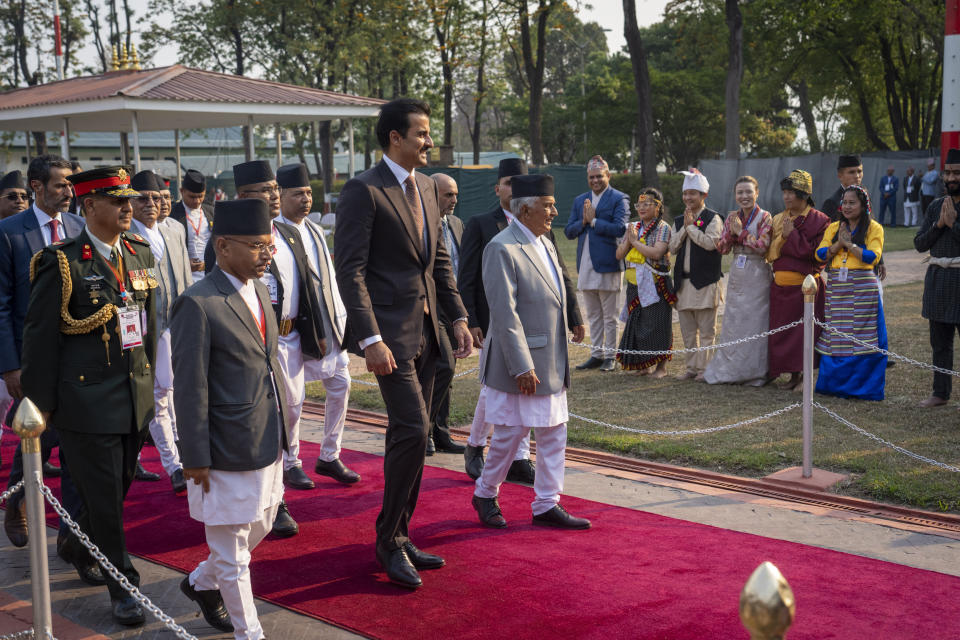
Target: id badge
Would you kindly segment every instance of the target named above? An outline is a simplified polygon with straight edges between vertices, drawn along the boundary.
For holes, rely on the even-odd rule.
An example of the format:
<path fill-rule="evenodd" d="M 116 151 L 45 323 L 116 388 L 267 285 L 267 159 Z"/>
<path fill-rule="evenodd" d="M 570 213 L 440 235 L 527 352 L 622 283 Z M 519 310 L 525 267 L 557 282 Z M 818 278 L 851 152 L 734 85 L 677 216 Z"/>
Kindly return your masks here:
<path fill-rule="evenodd" d="M 839 269 L 838 282 L 846 282 L 848 277 L 848 267 L 842 267 Z"/>
<path fill-rule="evenodd" d="M 745 254 L 738 254 L 736 258 L 735 264 L 736 268 L 742 269 L 746 266 L 747 259 Z"/>
<path fill-rule="evenodd" d="M 271 304 L 279 304 L 278 284 L 274 275 L 268 272 L 266 272 L 261 278 L 261 282 L 267 286 Z"/>
<path fill-rule="evenodd" d="M 141 316 L 139 307 L 135 305 L 128 305 L 118 310 L 118 324 L 120 331 L 122 349 L 126 350 L 143 345 L 143 336 L 141 322 Z"/>

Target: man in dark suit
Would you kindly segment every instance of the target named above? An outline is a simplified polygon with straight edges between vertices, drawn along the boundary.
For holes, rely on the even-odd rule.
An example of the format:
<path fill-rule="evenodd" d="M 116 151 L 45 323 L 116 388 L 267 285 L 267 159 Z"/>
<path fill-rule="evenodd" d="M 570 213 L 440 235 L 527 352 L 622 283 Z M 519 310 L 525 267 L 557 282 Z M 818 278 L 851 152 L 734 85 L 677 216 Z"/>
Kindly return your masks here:
<path fill-rule="evenodd" d="M 489 322 L 489 309 L 482 279 L 482 254 L 489 241 L 515 219 L 510 211 L 511 189 L 511 177 L 528 174 L 526 164 L 520 158 L 508 158 L 500 161 L 495 191 L 499 200 L 498 206 L 490 212 L 472 217 L 466 222 L 461 245 L 461 260 L 457 283 L 469 315 L 469 325 L 474 347 L 481 348 Z M 482 473 L 484 462 L 483 453 L 493 426 L 485 422 L 484 401 L 484 389 L 482 386 L 464 455 L 466 472 L 474 481 Z M 528 434 L 519 447 L 507 477 L 510 481 L 535 484 L 535 467 L 530 459 Z M 566 309 L 568 326 L 574 331 L 584 331 L 583 323 L 572 282 L 568 274 L 564 261 L 557 252 L 568 305 Z M 556 249 L 556 242 L 552 229 L 546 234 Z"/>
<path fill-rule="evenodd" d="M 309 286 L 309 264 L 299 232 L 294 228 L 279 221 L 281 212 L 280 188 L 268 162 L 257 160 L 238 164 L 233 167 L 235 184 L 239 199 L 259 199 L 267 204 L 272 222 L 272 232 L 275 251 L 267 271 L 260 279 L 266 285 L 277 323 L 279 335 L 279 358 L 281 365 L 278 374 L 283 376 L 288 395 L 285 399 L 291 412 L 286 435 L 289 444 L 284 453 L 284 482 L 290 487 L 304 490 L 313 489 L 315 485 L 302 469 L 302 462 L 299 458 L 299 433 L 300 411 L 305 393 L 303 358 L 321 358 L 327 349 L 315 288 Z M 272 532 L 277 537 L 289 537 L 298 534 L 298 525 L 289 512 L 286 503 L 281 501 Z M 212 268 L 216 261 L 213 243 L 207 245 L 205 264 Z"/>
<path fill-rule="evenodd" d="M 430 416 L 431 433 L 427 441 L 427 456 L 433 455 L 436 451 L 448 453 L 461 454 L 466 450 L 464 446 L 452 440 L 448 426 L 450 393 L 456 365 L 452 344 L 455 338 L 451 321 L 441 311 L 439 319 L 440 324 L 439 343 L 440 356 L 437 362 Z M 459 268 L 460 244 L 463 231 L 463 222 L 454 215 L 458 194 L 458 186 L 452 177 L 442 173 L 432 174 L 439 192 L 439 205 L 441 217 L 441 234 L 450 257 L 455 277 Z"/>
<path fill-rule="evenodd" d="M 911 166 L 906 169 L 906 174 L 904 178 L 904 198 L 903 202 L 904 216 L 904 226 L 915 226 L 920 223 L 921 215 L 920 211 L 921 191 L 921 180 L 915 173 L 915 168 Z"/>
<path fill-rule="evenodd" d="M 70 175 L 88 225 L 75 237 L 51 244 L 39 254 L 23 332 L 23 391 L 57 429 L 62 456 L 83 502 L 76 521 L 112 564 L 134 585 L 139 585 L 139 575 L 127 553 L 123 525 L 123 502 L 134 476 L 137 458 L 153 414 L 153 369 L 156 341 L 154 305 L 155 271 L 149 244 L 141 235 L 127 233 L 133 213 L 128 199 L 140 195 L 129 187 L 129 177 L 123 167 L 108 167 Z M 123 625 L 141 625 L 145 618 L 138 602 L 115 580 L 106 575 L 114 620 Z M 61 298 L 65 290 L 71 290 L 69 298 Z"/>
<path fill-rule="evenodd" d="M 204 262 L 204 253 L 211 234 L 213 219 L 213 206 L 204 203 L 206 187 L 204 175 L 197 170 L 187 170 L 182 178 L 180 191 L 181 199 L 173 205 L 169 217 L 181 223 L 185 229 L 187 249 L 191 262 L 191 270 L 195 281 L 202 279 L 207 271 Z"/>
<path fill-rule="evenodd" d="M 32 160 L 28 169 L 28 179 L 36 200 L 31 207 L 0 222 L 0 372 L 9 395 L 17 402 L 24 396 L 21 385 L 22 336 L 31 290 L 29 267 L 32 256 L 51 243 L 78 236 L 85 226 L 83 218 L 66 212 L 74 193 L 68 178 L 72 173 L 71 163 L 56 156 L 40 156 Z M 10 498 L 5 514 L 4 525 L 7 536 L 15 546 L 25 546 L 28 542 L 27 524 L 21 491 Z M 42 453 L 45 475 L 52 475 L 60 471 L 46 462 L 58 441 L 55 428 L 48 428 L 41 437 Z M 76 515 L 81 502 L 69 474 L 65 473 L 62 482 L 64 503 L 70 515 Z M 84 580 L 103 584 L 103 579 L 95 562 L 85 552 L 79 564 Z M 20 445 L 18 444 L 12 463 L 8 487 L 22 480 L 23 471 Z M 69 530 L 63 526 L 58 543 L 58 551 L 64 556 L 63 546 Z"/>
<path fill-rule="evenodd" d="M 209 625 L 240 638 L 263 638 L 250 583 L 250 553 L 271 530 L 283 493 L 281 449 L 286 447 L 284 416 L 280 403 L 285 396 L 278 354 L 278 330 L 267 287 L 257 280 L 266 272 L 274 245 L 268 206 L 258 198 L 218 202 L 213 234 L 217 264 L 205 279 L 190 287 L 174 304 L 171 320 L 172 347 L 175 387 L 174 400 L 178 421 L 180 453 L 188 483 L 189 516 L 204 523 L 205 536 L 211 554 L 180 583 L 181 592 L 197 603 Z"/>
<path fill-rule="evenodd" d="M 349 331 L 358 341 L 352 351 L 365 357 L 368 370 L 376 373 L 388 416 L 384 462 L 384 497 L 377 523 L 376 556 L 392 582 L 413 589 L 423 584 L 417 570 L 443 567 L 444 559 L 419 550 L 408 537 L 409 522 L 416 506 L 424 464 L 430 405 L 438 348 L 440 310 L 453 321 L 457 358 L 467 357 L 472 352 L 464 307 L 458 294 L 448 252 L 442 242 L 436 182 L 414 170 L 427 164 L 427 154 L 433 146 L 429 122 L 430 107 L 424 102 L 404 98 L 382 105 L 375 132 L 385 155 L 379 164 L 346 183 L 340 193 L 335 234 L 335 270 L 348 315 Z"/>

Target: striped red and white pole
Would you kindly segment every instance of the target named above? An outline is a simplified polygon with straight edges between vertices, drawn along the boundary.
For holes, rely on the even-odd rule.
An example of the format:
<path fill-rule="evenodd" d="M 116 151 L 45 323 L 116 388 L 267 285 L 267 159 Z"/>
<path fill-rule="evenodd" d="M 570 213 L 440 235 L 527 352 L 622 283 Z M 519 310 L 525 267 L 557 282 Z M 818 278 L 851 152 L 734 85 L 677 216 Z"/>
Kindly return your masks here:
<path fill-rule="evenodd" d="M 58 0 L 53 0 L 54 22 L 55 54 L 58 80 L 64 80 L 64 70 L 61 31 L 60 12 Z"/>
<path fill-rule="evenodd" d="M 943 75 L 942 129 L 941 148 L 941 167 L 945 160 L 949 148 L 960 148 L 960 0 L 946 0 Z"/>

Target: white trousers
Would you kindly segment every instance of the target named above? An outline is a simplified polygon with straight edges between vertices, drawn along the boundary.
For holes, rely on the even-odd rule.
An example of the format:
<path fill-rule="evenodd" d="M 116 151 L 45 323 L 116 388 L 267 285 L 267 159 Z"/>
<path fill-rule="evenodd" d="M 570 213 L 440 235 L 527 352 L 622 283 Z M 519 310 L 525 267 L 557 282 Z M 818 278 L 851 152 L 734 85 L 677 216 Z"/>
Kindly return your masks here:
<path fill-rule="evenodd" d="M 332 376 L 321 379 L 326 392 L 324 416 L 324 429 L 321 452 L 319 458 L 324 461 L 330 462 L 338 458 L 341 450 L 341 444 L 345 423 L 350 392 L 351 378 L 348 364 L 337 368 Z"/>
<path fill-rule="evenodd" d="M 302 465 L 299 455 L 300 444 L 299 435 L 301 416 L 305 393 L 304 367 L 299 334 L 294 330 L 290 335 L 278 337 L 278 358 L 286 389 L 287 417 L 286 432 L 289 448 L 283 451 L 283 465 L 285 471 Z"/>
<path fill-rule="evenodd" d="M 189 576 L 189 582 L 196 590 L 215 590 L 219 589 L 234 629 L 235 640 L 260 640 L 265 637 L 258 618 L 252 591 L 249 567 L 252 551 L 271 530 L 279 505 L 276 504 L 265 510 L 260 520 L 242 525 L 205 525 L 205 536 L 210 552 L 207 559 L 199 564 Z"/>
<path fill-rule="evenodd" d="M 173 399 L 173 376 L 171 354 L 170 332 L 168 328 L 162 332 L 157 340 L 156 357 L 154 366 L 155 376 L 154 390 L 155 414 L 149 425 L 150 433 L 161 459 L 161 463 L 168 476 L 182 467 L 176 443 L 177 433 Z"/>
<path fill-rule="evenodd" d="M 10 425 L 6 425 L 4 421 L 6 416 L 13 401 L 12 397 L 8 391 L 5 382 L 0 378 L 0 425 L 5 426 L 12 426 Z"/>
<path fill-rule="evenodd" d="M 591 350 L 591 357 L 602 359 L 610 359 L 615 358 L 618 345 L 618 324 L 619 310 L 618 305 L 619 291 L 593 290 L 580 290 L 584 303 L 583 307 L 587 319 L 590 341 L 593 346 Z"/>
<path fill-rule="evenodd" d="M 560 495 L 563 489 L 565 453 L 567 427 L 564 423 L 553 427 L 535 427 L 537 447 L 537 469 L 534 486 L 536 497 L 531 504 L 533 515 L 538 515 L 548 511 L 558 504 Z M 482 498 L 493 498 L 498 496 L 500 486 L 504 482 L 518 447 L 525 437 L 529 438 L 530 427 L 517 427 L 496 425 L 482 474 L 475 482 L 475 495 Z"/>
<path fill-rule="evenodd" d="M 912 202 L 906 201 L 903 206 L 904 210 L 904 226 L 915 226 L 919 224 L 920 220 L 920 201 Z"/>
<path fill-rule="evenodd" d="M 485 421 L 485 395 L 486 387 L 481 385 L 475 412 L 468 439 L 468 445 L 476 447 L 486 447 L 488 438 L 494 430 L 494 425 Z M 514 460 L 524 460 L 530 458 L 530 434 L 528 430 L 520 443 L 514 456 Z"/>

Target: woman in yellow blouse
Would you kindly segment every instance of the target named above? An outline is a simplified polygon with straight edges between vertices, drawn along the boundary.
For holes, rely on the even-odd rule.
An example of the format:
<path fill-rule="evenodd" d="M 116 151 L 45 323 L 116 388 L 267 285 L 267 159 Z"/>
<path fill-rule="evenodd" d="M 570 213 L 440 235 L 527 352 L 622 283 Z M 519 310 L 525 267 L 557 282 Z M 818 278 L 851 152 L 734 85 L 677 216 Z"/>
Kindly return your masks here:
<path fill-rule="evenodd" d="M 827 228 L 816 254 L 818 259 L 827 264 L 825 321 L 827 325 L 872 347 L 887 349 L 887 337 L 878 281 L 873 269 L 881 257 L 884 238 L 883 226 L 871 219 L 870 198 L 861 186 L 852 185 L 844 190 L 841 205 L 841 217 Z M 816 349 L 821 355 L 816 391 L 824 394 L 873 400 L 883 400 L 887 359 L 885 355 L 825 328 L 816 342 Z"/>

